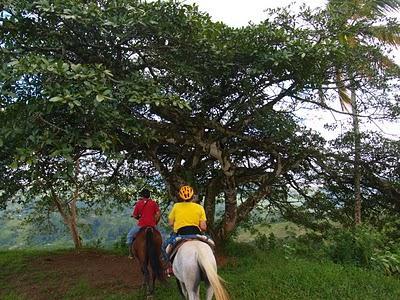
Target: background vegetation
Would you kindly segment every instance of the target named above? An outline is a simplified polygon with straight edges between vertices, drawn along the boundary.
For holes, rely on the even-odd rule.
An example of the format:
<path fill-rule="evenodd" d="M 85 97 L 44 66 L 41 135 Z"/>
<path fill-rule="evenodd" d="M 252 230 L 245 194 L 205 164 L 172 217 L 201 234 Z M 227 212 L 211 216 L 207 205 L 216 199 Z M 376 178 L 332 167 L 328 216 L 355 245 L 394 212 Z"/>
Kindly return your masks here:
<path fill-rule="evenodd" d="M 305 6 L 295 15 L 289 8 L 268 10 L 266 20 L 236 29 L 215 21 L 195 6 L 174 1 L 104 0 L 13 0 L 0 3 L 0 199 L 1 217 L 0 248 L 11 249 L 39 246 L 110 247 L 125 252 L 124 237 L 131 224 L 129 215 L 138 192 L 144 187 L 150 188 L 165 213 L 176 198 L 177 191 L 183 183 L 195 187 L 197 199 L 206 209 L 209 232 L 222 250 L 234 257 L 221 271 L 231 284 L 233 296 L 254 299 L 267 297 L 286 298 L 397 298 L 400 260 L 400 143 L 398 138 L 367 130 L 369 124 L 381 121 L 397 124 L 400 115 L 399 88 L 400 67 L 394 62 L 391 50 L 400 44 L 400 23 L 387 13 L 400 11 L 400 0 L 375 1 L 331 0 L 322 8 L 311 10 Z M 328 141 L 318 132 L 303 125 L 309 110 L 346 116 L 348 123 L 336 138 Z M 3 277 L 8 280 L 19 273 L 33 254 L 25 252 L 2 252 Z M 67 298 L 86 297 L 91 290 L 89 282 L 78 282 L 76 288 L 63 296 Z M 278 221 L 291 222 L 292 232 L 282 232 L 282 225 L 267 226 Z M 166 287 L 157 292 L 167 298 L 174 293 Z M 19 297 L 18 292 L 8 288 L 6 297 Z M 232 243 L 235 239 L 253 243 L 245 246 Z M 326 124 L 326 128 L 334 130 L 337 124 Z M 252 254 L 248 258 L 238 253 Z M 111 294 L 100 297 L 120 297 Z"/>
<path fill-rule="evenodd" d="M 232 299 L 361 299 L 375 299 L 379 298 L 396 299 L 400 296 L 400 281 L 393 277 L 387 276 L 373 270 L 365 270 L 350 264 L 339 265 L 326 260 L 312 259 L 293 254 L 288 257 L 286 252 L 280 248 L 265 250 L 260 250 L 250 245 L 230 243 L 225 249 L 228 261 L 219 271 L 220 275 L 224 278 Z M 90 281 L 77 278 L 74 285 L 67 290 L 63 295 L 57 294 L 57 289 L 51 288 L 51 283 L 57 284 L 58 279 L 57 271 L 50 274 L 50 270 L 39 270 L 31 269 L 30 261 L 37 259 L 41 256 L 54 257 L 66 252 L 53 252 L 35 252 L 29 251 L 0 252 L 1 280 L 1 299 L 28 299 L 29 296 L 22 293 L 22 287 L 14 287 L 7 279 L 22 273 L 30 272 L 30 278 L 35 278 L 36 286 L 49 289 L 48 292 L 60 299 L 143 299 L 144 291 L 133 289 L 129 292 L 114 292 L 112 286 L 104 286 L 100 289 L 91 287 Z M 177 299 L 178 295 L 175 280 L 171 279 L 163 285 L 157 285 L 155 299 Z"/>

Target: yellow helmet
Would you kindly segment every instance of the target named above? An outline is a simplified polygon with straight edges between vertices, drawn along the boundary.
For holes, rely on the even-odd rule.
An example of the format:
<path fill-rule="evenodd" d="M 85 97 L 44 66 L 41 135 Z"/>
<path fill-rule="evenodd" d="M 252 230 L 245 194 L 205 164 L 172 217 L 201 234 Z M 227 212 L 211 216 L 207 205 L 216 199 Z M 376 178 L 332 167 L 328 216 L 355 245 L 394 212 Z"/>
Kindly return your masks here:
<path fill-rule="evenodd" d="M 179 193 L 180 198 L 184 200 L 189 200 L 193 197 L 194 193 L 193 188 L 191 186 L 185 185 L 180 188 Z"/>

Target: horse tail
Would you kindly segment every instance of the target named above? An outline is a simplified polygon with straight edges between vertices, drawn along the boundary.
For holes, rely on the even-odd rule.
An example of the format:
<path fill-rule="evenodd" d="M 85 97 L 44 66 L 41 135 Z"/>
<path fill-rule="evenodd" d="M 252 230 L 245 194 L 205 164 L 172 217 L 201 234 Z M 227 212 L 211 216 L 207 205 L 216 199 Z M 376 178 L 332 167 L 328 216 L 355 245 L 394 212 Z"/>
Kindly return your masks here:
<path fill-rule="evenodd" d="M 216 299 L 217 300 L 229 300 L 229 296 L 228 293 L 224 287 L 222 283 L 224 281 L 217 273 L 216 267 L 212 264 L 207 256 L 207 255 L 204 248 L 197 245 L 198 255 L 198 262 L 206 274 L 208 280 L 213 288 Z"/>
<path fill-rule="evenodd" d="M 163 271 L 161 267 L 160 261 L 156 249 L 153 238 L 153 229 L 149 227 L 146 231 L 146 249 L 147 247 L 146 255 L 149 260 L 151 268 L 153 273 L 157 279 L 162 280 L 163 278 Z"/>

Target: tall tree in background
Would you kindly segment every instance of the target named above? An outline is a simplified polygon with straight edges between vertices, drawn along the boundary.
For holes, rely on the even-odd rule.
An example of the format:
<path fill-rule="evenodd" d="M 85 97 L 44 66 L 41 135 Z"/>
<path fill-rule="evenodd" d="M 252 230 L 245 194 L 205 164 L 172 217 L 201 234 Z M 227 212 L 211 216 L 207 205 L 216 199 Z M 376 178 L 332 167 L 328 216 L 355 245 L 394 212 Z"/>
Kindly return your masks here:
<path fill-rule="evenodd" d="M 337 40 L 345 47 L 356 50 L 358 46 L 364 46 L 368 49 L 368 43 L 373 43 L 377 42 L 394 46 L 400 45 L 400 29 L 397 25 L 389 23 L 379 24 L 380 18 L 384 17 L 387 12 L 397 12 L 400 7 L 400 0 L 381 1 L 359 0 L 332 0 L 328 2 L 327 9 L 330 18 L 342 19 L 342 25 L 336 34 Z M 358 107 L 357 92 L 358 81 L 364 78 L 372 77 L 371 71 L 371 66 L 342 65 L 344 66 L 337 66 L 336 72 L 336 76 L 339 98 L 342 108 L 347 110 L 346 106 L 348 103 L 351 107 L 351 114 L 353 121 L 354 151 L 354 221 L 356 225 L 361 224 L 362 198 L 361 185 L 362 170 L 361 163 L 361 138 L 359 122 L 359 115 L 360 111 Z M 371 63 L 384 72 L 393 67 L 394 63 L 385 54 L 381 54 L 377 62 L 377 56 L 371 55 Z M 347 94 L 350 89 L 350 96 Z"/>

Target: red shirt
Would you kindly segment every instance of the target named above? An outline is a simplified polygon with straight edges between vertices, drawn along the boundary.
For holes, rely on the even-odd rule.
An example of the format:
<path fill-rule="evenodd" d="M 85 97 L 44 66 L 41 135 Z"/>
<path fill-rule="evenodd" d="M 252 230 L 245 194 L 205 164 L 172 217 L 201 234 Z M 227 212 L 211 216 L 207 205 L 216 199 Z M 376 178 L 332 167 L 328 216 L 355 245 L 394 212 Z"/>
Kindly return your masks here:
<path fill-rule="evenodd" d="M 160 211 L 158 204 L 153 200 L 151 199 L 146 198 L 142 198 L 138 200 L 136 204 L 132 215 L 133 217 L 140 216 L 138 224 L 138 226 L 142 227 L 147 226 L 154 226 L 157 224 L 155 218 L 156 213 Z"/>

